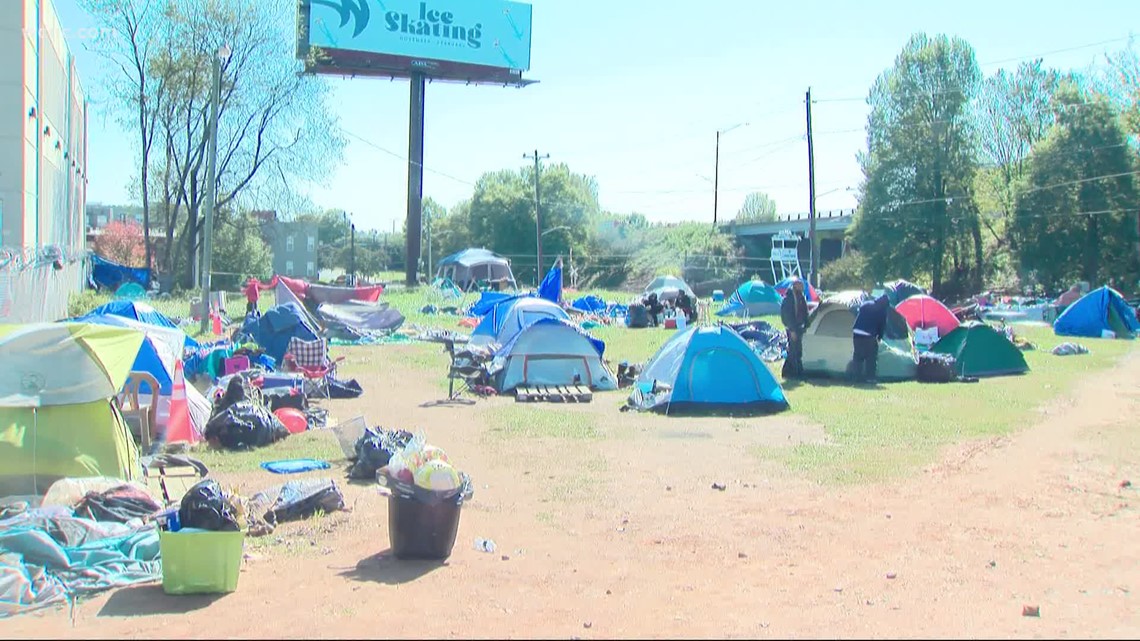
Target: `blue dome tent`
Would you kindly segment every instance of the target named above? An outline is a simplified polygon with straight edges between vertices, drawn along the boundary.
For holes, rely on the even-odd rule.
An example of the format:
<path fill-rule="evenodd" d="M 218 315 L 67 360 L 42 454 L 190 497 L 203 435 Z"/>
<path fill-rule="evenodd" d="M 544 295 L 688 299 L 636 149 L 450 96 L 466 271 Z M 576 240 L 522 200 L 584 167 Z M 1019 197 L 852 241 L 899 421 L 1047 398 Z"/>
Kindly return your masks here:
<path fill-rule="evenodd" d="M 617 390 L 617 380 L 602 360 L 606 344 L 565 320 L 543 317 L 523 328 L 497 350 L 492 361 L 492 371 L 495 389 L 502 394 L 518 387 L 539 386 L 581 386 L 596 390 Z"/>
<path fill-rule="evenodd" d="M 630 405 L 638 409 L 674 414 L 728 413 L 737 414 L 773 413 L 786 410 L 789 405 L 780 384 L 744 339 L 730 327 L 718 325 L 692 328 L 674 335 L 646 365 L 631 394 Z"/>
<path fill-rule="evenodd" d="M 177 325 L 170 319 L 145 302 L 128 300 L 115 300 L 93 309 L 85 315 L 72 320 L 79 322 L 89 322 L 89 318 L 111 315 L 125 318 L 149 325 L 174 329 L 178 329 Z M 198 342 L 186 334 L 185 341 L 185 347 L 195 348 L 199 346 Z"/>
<path fill-rule="evenodd" d="M 752 280 L 741 285 L 729 298 L 725 306 L 717 312 L 717 316 L 748 316 L 752 317 L 778 314 L 783 298 L 776 289 L 759 280 Z"/>
<path fill-rule="evenodd" d="M 570 322 L 570 317 L 561 307 L 544 299 L 533 297 L 523 297 L 505 301 L 493 307 L 483 318 L 473 331 L 470 341 L 472 345 L 484 345 L 492 343 L 505 344 L 523 329 L 539 320 L 548 318 Z"/>
<path fill-rule="evenodd" d="M 1135 312 L 1117 291 L 1109 287 L 1104 286 L 1087 294 L 1068 308 L 1053 323 L 1055 335 L 1062 336 L 1101 338 L 1106 331 L 1112 331 L 1117 338 L 1133 339 L 1140 330 L 1140 325 Z"/>

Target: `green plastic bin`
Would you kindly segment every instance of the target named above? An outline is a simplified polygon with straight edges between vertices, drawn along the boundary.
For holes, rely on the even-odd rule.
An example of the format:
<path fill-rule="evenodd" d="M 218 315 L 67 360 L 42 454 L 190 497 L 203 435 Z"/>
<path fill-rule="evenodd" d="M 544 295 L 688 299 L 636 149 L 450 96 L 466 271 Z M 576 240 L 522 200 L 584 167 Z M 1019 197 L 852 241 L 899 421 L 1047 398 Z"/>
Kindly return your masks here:
<path fill-rule="evenodd" d="M 242 561 L 245 533 L 241 532 L 176 532 L 160 531 L 159 535 L 162 564 L 164 593 L 173 595 L 230 593 L 236 590 Z"/>

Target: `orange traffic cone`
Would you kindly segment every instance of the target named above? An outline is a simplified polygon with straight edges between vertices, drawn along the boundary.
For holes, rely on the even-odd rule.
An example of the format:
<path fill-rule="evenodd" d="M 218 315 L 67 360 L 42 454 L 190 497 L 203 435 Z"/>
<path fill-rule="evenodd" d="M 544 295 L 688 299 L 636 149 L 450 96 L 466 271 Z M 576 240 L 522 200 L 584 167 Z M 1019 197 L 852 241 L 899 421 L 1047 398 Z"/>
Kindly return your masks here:
<path fill-rule="evenodd" d="M 212 331 L 214 336 L 218 336 L 222 335 L 222 325 L 220 313 L 212 309 L 211 311 L 212 327 Z"/>
<path fill-rule="evenodd" d="M 192 426 L 186 392 L 184 373 L 182 361 L 177 361 L 172 391 L 167 428 L 167 443 L 181 442 L 197 443 L 199 438 Z"/>

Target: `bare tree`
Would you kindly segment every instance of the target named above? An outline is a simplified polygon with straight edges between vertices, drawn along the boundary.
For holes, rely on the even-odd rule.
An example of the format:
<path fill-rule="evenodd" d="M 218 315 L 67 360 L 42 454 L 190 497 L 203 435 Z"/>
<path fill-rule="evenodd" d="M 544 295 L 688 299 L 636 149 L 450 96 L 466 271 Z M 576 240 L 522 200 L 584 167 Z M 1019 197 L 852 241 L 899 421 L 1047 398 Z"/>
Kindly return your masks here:
<path fill-rule="evenodd" d="M 151 74 L 150 69 L 153 53 L 163 25 L 161 9 L 154 0 L 81 0 L 81 5 L 95 20 L 98 25 L 112 35 L 98 39 L 92 49 L 101 54 L 119 73 L 113 75 L 109 88 L 112 107 L 119 112 L 120 122 L 129 127 L 137 127 L 140 155 L 139 173 L 143 216 L 143 240 L 146 268 L 153 268 L 153 247 L 150 236 L 151 221 L 149 180 L 149 160 L 155 137 L 156 119 L 162 107 L 166 89 L 165 78 Z"/>
<path fill-rule="evenodd" d="M 154 108 L 150 143 L 158 142 L 163 152 L 160 159 L 151 158 L 153 182 L 143 181 L 147 189 L 162 192 L 162 214 L 167 242 L 162 260 L 163 268 L 179 274 L 182 285 L 192 287 L 202 228 L 201 208 L 205 198 L 210 84 L 214 60 L 224 44 L 232 51 L 223 64 L 219 112 L 216 200 L 217 211 L 226 216 L 239 205 L 252 204 L 239 198 L 248 190 L 255 194 L 272 182 L 277 189 L 296 192 L 294 185 L 328 176 L 339 160 L 345 143 L 336 118 L 329 109 L 329 86 L 323 79 L 298 74 L 302 66 L 295 58 L 295 0 L 161 0 L 161 29 L 156 30 L 145 69 L 148 83 L 163 83 L 165 100 Z M 123 3 L 128 0 L 86 0 Z"/>

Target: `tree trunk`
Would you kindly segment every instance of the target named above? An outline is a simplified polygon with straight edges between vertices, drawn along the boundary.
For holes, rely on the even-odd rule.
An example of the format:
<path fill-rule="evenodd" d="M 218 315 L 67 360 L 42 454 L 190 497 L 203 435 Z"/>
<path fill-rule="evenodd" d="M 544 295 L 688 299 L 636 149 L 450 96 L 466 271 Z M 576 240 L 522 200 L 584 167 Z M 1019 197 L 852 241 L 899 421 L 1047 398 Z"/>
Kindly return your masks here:
<path fill-rule="evenodd" d="M 984 270 L 983 243 L 980 223 L 976 218 L 971 225 L 971 233 L 973 241 L 974 259 L 974 264 L 973 275 L 971 282 L 973 291 L 981 291 L 984 284 Z"/>
<path fill-rule="evenodd" d="M 1087 220 L 1085 246 L 1083 254 L 1083 267 L 1084 279 L 1088 282 L 1094 284 L 1098 282 L 1100 242 L 1098 219 L 1097 215 L 1088 215 Z"/>

